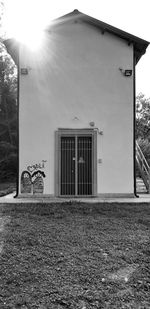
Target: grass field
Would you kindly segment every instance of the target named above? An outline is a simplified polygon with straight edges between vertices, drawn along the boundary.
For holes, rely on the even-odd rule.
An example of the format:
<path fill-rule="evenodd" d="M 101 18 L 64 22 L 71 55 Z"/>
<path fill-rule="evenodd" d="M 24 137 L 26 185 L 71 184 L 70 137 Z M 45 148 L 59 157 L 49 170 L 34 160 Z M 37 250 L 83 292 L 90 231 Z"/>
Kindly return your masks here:
<path fill-rule="evenodd" d="M 42 309 L 66 309 L 125 308 L 145 309 L 150 308 L 150 204 L 94 204 L 70 203 L 60 204 L 14 204 L 0 205 L 1 252 L 0 257 L 0 308 L 23 309 L 37 308 Z"/>

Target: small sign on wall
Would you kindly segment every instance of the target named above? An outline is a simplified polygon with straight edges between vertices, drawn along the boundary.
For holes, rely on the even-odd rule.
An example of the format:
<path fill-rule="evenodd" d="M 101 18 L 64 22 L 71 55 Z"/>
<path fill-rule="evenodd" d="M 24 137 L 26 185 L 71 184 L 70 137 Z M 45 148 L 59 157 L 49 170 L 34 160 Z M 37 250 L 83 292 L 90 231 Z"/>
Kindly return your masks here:
<path fill-rule="evenodd" d="M 28 69 L 26 68 L 21 68 L 21 75 L 28 75 Z"/>

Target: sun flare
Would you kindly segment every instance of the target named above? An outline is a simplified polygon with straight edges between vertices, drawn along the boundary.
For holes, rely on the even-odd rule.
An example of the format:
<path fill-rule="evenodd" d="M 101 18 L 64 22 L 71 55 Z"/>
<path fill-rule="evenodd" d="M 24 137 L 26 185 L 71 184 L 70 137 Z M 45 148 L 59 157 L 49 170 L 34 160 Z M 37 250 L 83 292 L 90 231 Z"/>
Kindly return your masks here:
<path fill-rule="evenodd" d="M 12 37 L 31 48 L 32 49 L 36 49 L 40 47 L 42 43 L 43 32 L 47 25 L 50 24 L 51 19 L 50 1 L 46 0 L 39 1 L 35 0 L 6 0 L 5 5 L 5 11 L 4 26 L 7 37 Z"/>

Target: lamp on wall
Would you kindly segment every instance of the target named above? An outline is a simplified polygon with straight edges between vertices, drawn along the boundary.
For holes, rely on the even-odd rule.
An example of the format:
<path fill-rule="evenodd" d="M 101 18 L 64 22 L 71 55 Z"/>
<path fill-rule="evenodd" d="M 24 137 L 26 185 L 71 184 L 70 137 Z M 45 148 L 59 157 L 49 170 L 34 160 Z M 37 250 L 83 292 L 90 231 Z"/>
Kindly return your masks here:
<path fill-rule="evenodd" d="M 132 76 L 132 70 L 128 69 L 129 70 L 125 70 L 124 75 L 127 76 Z"/>
<path fill-rule="evenodd" d="M 133 76 L 132 75 L 132 70 L 131 69 L 127 69 L 125 70 L 121 68 L 118 69 L 122 72 L 122 74 L 127 77 Z"/>

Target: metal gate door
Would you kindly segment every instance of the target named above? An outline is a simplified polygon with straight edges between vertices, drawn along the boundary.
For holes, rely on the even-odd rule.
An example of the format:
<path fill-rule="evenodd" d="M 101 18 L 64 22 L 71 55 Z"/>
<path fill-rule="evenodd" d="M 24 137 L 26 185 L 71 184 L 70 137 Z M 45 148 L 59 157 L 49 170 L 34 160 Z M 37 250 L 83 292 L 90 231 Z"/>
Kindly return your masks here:
<path fill-rule="evenodd" d="M 75 195 L 73 196 L 82 195 L 92 195 L 92 136 L 81 136 L 75 135 L 77 136 L 62 136 L 61 139 L 61 195 Z"/>
<path fill-rule="evenodd" d="M 75 137 L 61 137 L 61 195 L 75 195 Z"/>

